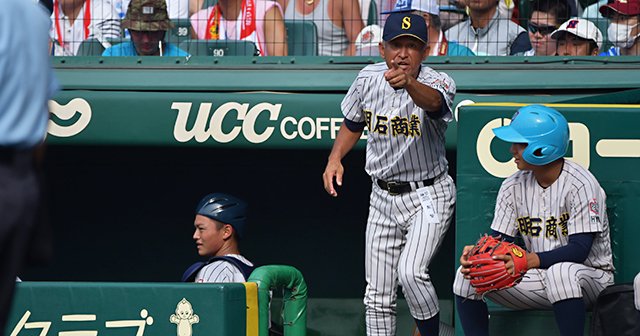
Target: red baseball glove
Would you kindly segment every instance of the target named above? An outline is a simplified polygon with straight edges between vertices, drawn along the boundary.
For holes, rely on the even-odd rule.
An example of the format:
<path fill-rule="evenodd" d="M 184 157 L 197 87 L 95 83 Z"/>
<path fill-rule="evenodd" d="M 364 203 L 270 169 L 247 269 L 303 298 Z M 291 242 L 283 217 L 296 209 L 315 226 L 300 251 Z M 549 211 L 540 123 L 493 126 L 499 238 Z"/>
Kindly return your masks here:
<path fill-rule="evenodd" d="M 478 241 L 470 253 L 468 261 L 472 263 L 469 273 L 471 284 L 476 290 L 477 294 L 482 295 L 490 291 L 512 287 L 519 283 L 527 269 L 526 253 L 522 248 L 516 245 L 488 235 L 484 235 Z M 513 259 L 515 273 L 512 275 L 507 271 L 504 260 L 495 260 L 491 257 L 497 255 L 510 255 Z"/>

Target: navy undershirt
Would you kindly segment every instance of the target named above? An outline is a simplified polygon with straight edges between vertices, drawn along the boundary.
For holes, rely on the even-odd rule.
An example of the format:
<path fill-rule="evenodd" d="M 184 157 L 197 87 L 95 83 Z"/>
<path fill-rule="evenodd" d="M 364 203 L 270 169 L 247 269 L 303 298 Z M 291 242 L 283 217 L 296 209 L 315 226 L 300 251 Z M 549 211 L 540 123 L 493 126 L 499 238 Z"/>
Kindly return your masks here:
<path fill-rule="evenodd" d="M 566 262 L 583 263 L 586 259 L 591 249 L 594 238 L 596 233 L 589 232 L 587 233 L 580 233 L 569 235 L 569 239 L 568 244 L 550 251 L 542 252 L 536 252 L 540 260 L 540 264 L 539 268 L 545 269 L 558 262 Z M 500 232 L 493 230 L 492 233 L 493 236 L 499 236 L 506 241 L 510 242 L 514 242 L 516 238 L 502 234 Z"/>
<path fill-rule="evenodd" d="M 363 122 L 355 122 L 350 120 L 346 118 L 344 118 L 343 122 L 344 124 L 350 131 L 355 133 L 363 131 L 367 123 Z"/>

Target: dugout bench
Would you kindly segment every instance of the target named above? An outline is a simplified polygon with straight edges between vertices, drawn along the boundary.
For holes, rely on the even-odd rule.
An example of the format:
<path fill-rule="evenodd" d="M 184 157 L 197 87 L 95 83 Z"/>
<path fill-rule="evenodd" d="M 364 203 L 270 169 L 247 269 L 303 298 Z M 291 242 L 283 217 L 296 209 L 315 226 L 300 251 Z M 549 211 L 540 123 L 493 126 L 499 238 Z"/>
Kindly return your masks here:
<path fill-rule="evenodd" d="M 631 282 L 640 269 L 640 260 L 634 257 L 634 252 L 640 232 L 640 219 L 635 208 L 640 202 L 640 138 L 637 128 L 640 123 L 640 105 L 554 104 L 547 104 L 563 113 L 570 125 L 571 141 L 567 157 L 587 167 L 596 177 L 607 194 L 607 207 L 614 260 L 616 283 Z M 495 141 L 491 129 L 507 124 L 515 111 L 526 104 L 504 103 L 484 103 L 461 107 L 458 121 L 457 182 L 456 235 L 456 252 L 454 265 L 458 266 L 459 250 L 476 241 L 482 233 L 488 232 L 493 216 L 496 195 L 503 179 L 515 171 L 515 165 L 508 150 L 509 144 L 499 140 Z M 552 311 L 513 311 L 490 303 L 490 331 L 494 336 L 517 330 L 523 335 L 559 335 Z M 456 328 L 456 335 L 463 335 L 461 328 Z"/>

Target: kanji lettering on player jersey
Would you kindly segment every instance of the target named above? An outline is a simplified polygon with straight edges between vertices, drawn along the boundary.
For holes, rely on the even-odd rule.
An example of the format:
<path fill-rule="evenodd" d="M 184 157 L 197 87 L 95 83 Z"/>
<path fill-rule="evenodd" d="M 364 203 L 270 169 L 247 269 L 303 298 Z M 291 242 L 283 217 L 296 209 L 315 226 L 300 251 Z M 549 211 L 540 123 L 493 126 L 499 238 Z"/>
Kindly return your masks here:
<path fill-rule="evenodd" d="M 388 135 L 390 130 L 390 134 L 395 137 L 395 136 L 404 135 L 408 137 L 417 137 L 421 136 L 421 123 L 420 119 L 417 115 L 413 114 L 408 118 L 397 116 L 390 119 L 388 116 L 380 115 L 375 115 L 375 125 L 372 129 L 371 126 L 373 123 L 372 117 L 373 117 L 372 113 L 368 111 L 364 111 L 367 125 L 372 132 L 382 135 Z"/>
<path fill-rule="evenodd" d="M 532 218 L 528 216 L 524 217 L 517 218 L 518 229 L 523 236 L 527 235 L 535 237 L 539 236 L 543 228 L 539 225 L 543 221 L 539 218 Z"/>
<path fill-rule="evenodd" d="M 372 130 L 372 112 L 368 110 L 363 110 L 366 121 L 367 129 Z"/>
<path fill-rule="evenodd" d="M 559 235 L 566 236 L 568 235 L 567 223 L 569 218 L 569 213 L 564 213 L 558 218 L 551 216 L 544 221 L 545 238 L 549 238 L 558 239 Z M 521 217 L 517 219 L 518 230 L 523 236 L 528 235 L 534 237 L 539 237 L 542 230 L 542 226 L 543 220 L 539 218 L 532 218 L 527 216 L 525 217 Z M 560 228 L 560 232 L 558 232 L 558 225 Z"/>
<path fill-rule="evenodd" d="M 398 116 L 395 117 L 391 119 L 391 123 L 392 135 L 395 136 L 402 134 L 406 136 L 410 135 L 409 134 L 409 125 L 408 120 L 409 119 Z"/>
<path fill-rule="evenodd" d="M 545 235 L 546 238 L 552 238 L 556 239 L 558 238 L 557 225 L 558 227 L 557 220 L 554 216 L 551 216 L 550 218 L 546 220 Z"/>
<path fill-rule="evenodd" d="M 413 114 L 412 113 L 409 123 L 409 135 L 412 136 L 417 137 L 421 136 L 420 125 L 420 121 L 419 117 Z"/>
<path fill-rule="evenodd" d="M 559 224 L 561 228 L 561 233 L 563 236 L 567 236 L 568 234 L 568 230 L 567 223 L 569 218 L 569 214 L 568 213 L 564 213 L 560 216 L 560 220 Z"/>
<path fill-rule="evenodd" d="M 374 131 L 375 132 L 382 135 L 387 135 L 388 127 L 388 118 L 387 116 L 383 116 L 377 115 L 376 117 L 377 119 Z"/>

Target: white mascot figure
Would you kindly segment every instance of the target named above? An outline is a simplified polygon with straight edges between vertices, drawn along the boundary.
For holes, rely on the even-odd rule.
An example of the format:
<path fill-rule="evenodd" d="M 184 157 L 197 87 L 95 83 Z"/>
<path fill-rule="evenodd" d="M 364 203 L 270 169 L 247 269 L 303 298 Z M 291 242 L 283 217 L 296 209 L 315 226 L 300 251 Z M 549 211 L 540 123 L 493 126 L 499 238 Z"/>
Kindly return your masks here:
<path fill-rule="evenodd" d="M 175 313 L 170 316 L 170 322 L 177 325 L 177 336 L 192 336 L 192 324 L 199 323 L 199 318 L 197 314 L 193 314 L 193 310 L 190 302 L 184 298 L 177 304 L 176 308 Z"/>

